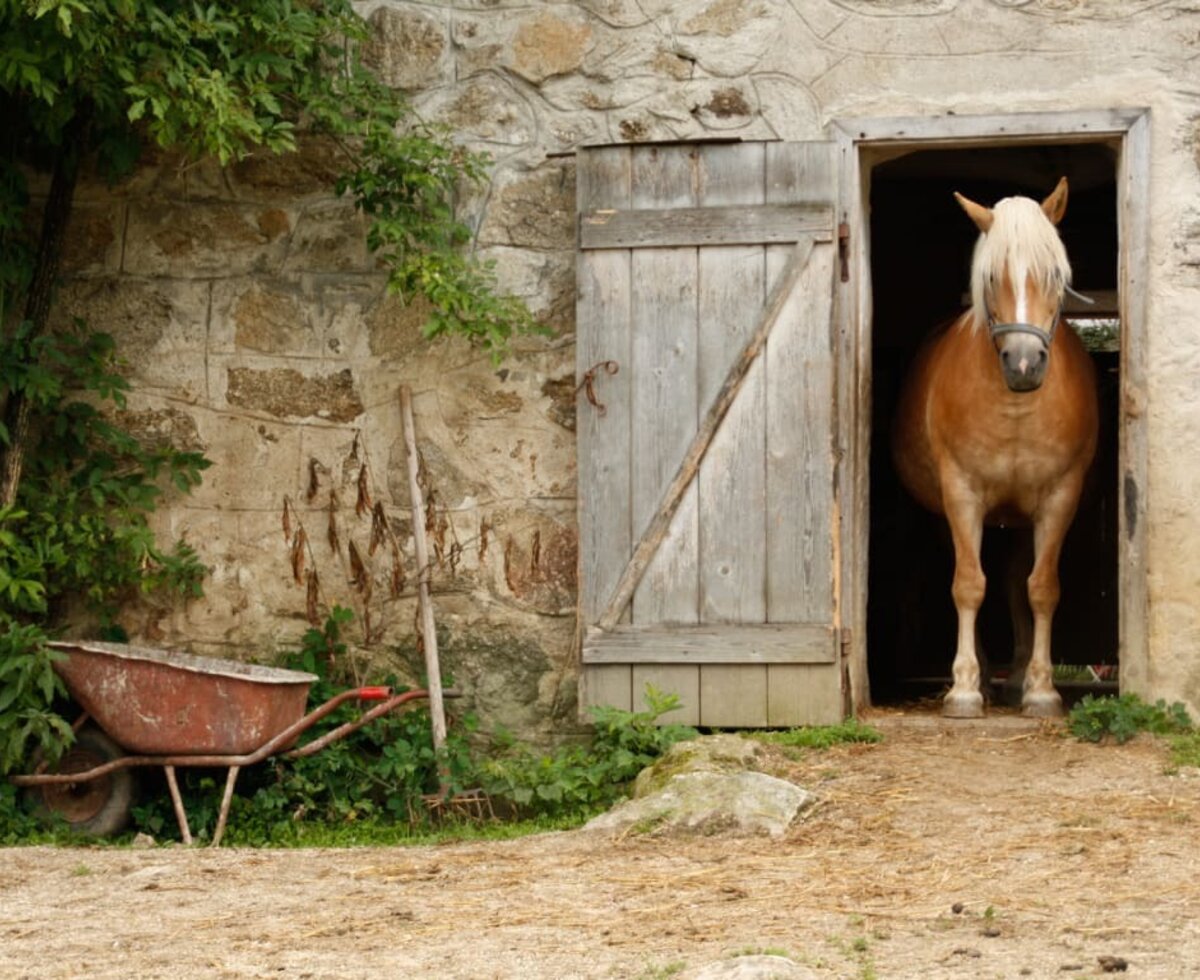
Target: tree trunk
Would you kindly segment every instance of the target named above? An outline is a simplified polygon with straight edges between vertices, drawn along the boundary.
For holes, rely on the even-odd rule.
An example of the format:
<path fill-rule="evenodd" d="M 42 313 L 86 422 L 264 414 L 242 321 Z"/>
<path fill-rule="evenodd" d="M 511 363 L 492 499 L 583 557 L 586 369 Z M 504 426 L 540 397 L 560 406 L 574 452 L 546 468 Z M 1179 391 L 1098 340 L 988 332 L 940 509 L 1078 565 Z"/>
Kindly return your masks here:
<path fill-rule="evenodd" d="M 89 130 L 90 112 L 81 109 L 64 129 L 61 148 L 56 158 L 48 197 L 46 202 L 34 270 L 26 300 L 24 319 L 32 325 L 30 340 L 43 333 L 47 325 L 53 292 L 57 279 L 80 166 Z M 32 407 L 24 391 L 10 391 L 4 410 L 4 421 L 9 437 L 9 443 L 0 456 L 0 508 L 12 506 L 15 501 L 30 436 Z"/>

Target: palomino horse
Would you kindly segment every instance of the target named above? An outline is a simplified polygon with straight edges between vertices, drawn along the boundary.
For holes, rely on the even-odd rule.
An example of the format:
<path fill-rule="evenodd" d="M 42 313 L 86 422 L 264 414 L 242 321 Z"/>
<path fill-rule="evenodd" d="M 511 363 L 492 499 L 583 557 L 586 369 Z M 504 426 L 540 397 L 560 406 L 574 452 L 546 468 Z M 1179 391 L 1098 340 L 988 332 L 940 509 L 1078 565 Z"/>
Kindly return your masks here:
<path fill-rule="evenodd" d="M 1033 616 L 1033 640 L 1021 690 L 1025 715 L 1054 716 L 1062 713 L 1062 700 L 1053 685 L 1050 654 L 1051 622 L 1060 594 L 1058 563 L 1063 540 L 1072 519 L 1097 442 L 1098 412 L 1093 362 L 1073 330 L 1062 326 L 1061 309 L 1072 271 L 1055 226 L 1066 211 L 1067 185 L 1065 177 L 1041 205 L 1023 196 L 1003 199 L 990 209 L 957 194 L 956 199 L 981 232 L 974 253 L 971 277 L 972 307 L 922 347 L 906 380 L 896 414 L 892 448 L 900 479 L 922 505 L 947 517 L 956 557 L 952 593 L 958 616 L 957 648 L 953 664 L 953 683 L 943 702 L 943 714 L 950 717 L 980 717 L 984 703 L 976 641 L 976 618 L 986 590 L 980 550 L 984 524 L 1033 525 L 1034 562 L 1026 587 Z"/>

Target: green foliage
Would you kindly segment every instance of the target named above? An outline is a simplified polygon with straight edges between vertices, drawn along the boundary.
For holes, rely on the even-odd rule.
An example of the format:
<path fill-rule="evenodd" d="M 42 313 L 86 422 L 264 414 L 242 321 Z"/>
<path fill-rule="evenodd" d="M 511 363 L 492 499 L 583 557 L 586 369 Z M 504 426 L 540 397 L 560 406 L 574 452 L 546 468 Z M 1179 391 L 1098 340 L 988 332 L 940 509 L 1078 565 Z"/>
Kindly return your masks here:
<path fill-rule="evenodd" d="M 55 699 L 65 693 L 60 680 L 52 668 L 52 662 L 60 656 L 45 645 L 46 636 L 38 626 L 9 622 L 6 626 L 0 613 L 0 747 L 0 775 L 23 767 L 36 747 L 42 748 L 55 760 L 72 737 L 71 728 L 51 707 Z"/>
<path fill-rule="evenodd" d="M 500 292 L 493 267 L 463 253 L 472 231 L 454 215 L 459 189 L 484 180 L 488 159 L 455 146 L 448 131 L 418 120 L 400 94 L 380 84 L 361 64 L 357 52 L 369 29 L 347 0 L 242 0 L 196 4 L 141 0 L 0 0 L 0 110 L 16 124 L 13 144 L 24 162 L 47 166 L 62 150 L 68 128 L 83 121 L 87 143 L 98 151 L 101 168 L 114 175 L 129 171 L 147 142 L 192 158 L 214 157 L 224 165 L 263 150 L 275 154 L 295 151 L 302 130 L 333 138 L 344 153 L 345 169 L 335 189 L 350 196 L 369 219 L 368 245 L 388 269 L 390 289 L 406 297 L 424 296 L 432 306 L 426 334 L 459 333 L 500 357 L 514 332 L 539 329 L 522 302 Z M 21 212 L 28 197 L 21 171 L 0 164 L 0 300 L 22 281 L 31 253 L 23 240 Z"/>
<path fill-rule="evenodd" d="M 1067 722 L 1069 732 L 1081 741 L 1100 742 L 1110 736 L 1119 744 L 1127 742 L 1140 731 L 1158 735 L 1180 735 L 1192 731 L 1192 722 L 1185 707 L 1177 702 L 1169 706 L 1161 699 L 1151 706 L 1134 694 L 1098 697 L 1089 694 L 1084 696 L 1070 711 Z"/>
<path fill-rule="evenodd" d="M 566 745 L 551 753 L 538 753 L 525 746 L 501 742 L 496 753 L 481 766 L 482 785 L 494 797 L 509 801 L 520 814 L 576 814 L 584 817 L 613 803 L 635 776 L 673 744 L 696 736 L 696 729 L 678 724 L 657 724 L 657 718 L 679 707 L 679 698 L 673 694 L 664 694 L 648 684 L 644 696 L 647 709 L 637 712 L 594 706 L 591 710 L 595 726 L 590 745 Z"/>
<path fill-rule="evenodd" d="M 100 408 L 105 401 L 122 408 L 128 383 L 118 374 L 111 338 L 77 323 L 60 333 L 31 337 L 26 324 L 0 342 L 0 388 L 26 393 L 40 434 L 37 453 L 28 460 L 14 507 L 0 509 L 0 734 L 0 774 L 21 766 L 36 747 L 56 758 L 70 739 L 70 729 L 53 710 L 54 701 L 66 694 L 50 665 L 54 656 L 45 645 L 48 630 L 64 601 L 77 597 L 107 622 L 119 601 L 132 594 L 158 591 L 185 597 L 200 595 L 204 570 L 192 548 L 180 540 L 170 550 L 159 547 L 147 521 L 166 485 L 186 492 L 196 486 L 209 461 L 199 454 L 144 444 L 105 417 Z"/>
<path fill-rule="evenodd" d="M 810 726 L 781 731 L 762 731 L 746 733 L 747 737 L 766 743 L 805 748 L 826 749 L 838 744 L 849 743 L 877 743 L 883 741 L 883 735 L 876 729 L 853 718 L 849 718 L 839 724 L 826 726 Z"/>

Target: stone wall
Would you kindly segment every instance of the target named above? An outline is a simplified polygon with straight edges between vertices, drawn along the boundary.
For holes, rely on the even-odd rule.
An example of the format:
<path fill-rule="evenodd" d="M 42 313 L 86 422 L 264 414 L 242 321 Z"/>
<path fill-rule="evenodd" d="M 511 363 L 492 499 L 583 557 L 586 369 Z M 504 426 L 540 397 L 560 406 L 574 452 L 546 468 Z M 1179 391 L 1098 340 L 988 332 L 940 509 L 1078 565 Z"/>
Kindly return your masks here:
<path fill-rule="evenodd" d="M 283 498 L 290 495 L 308 533 L 327 602 L 354 606 L 343 550 L 352 537 L 364 551 L 370 522 L 355 515 L 356 488 L 363 465 L 371 496 L 383 502 L 407 554 L 409 517 L 397 389 L 412 386 L 421 448 L 434 492 L 442 558 L 434 588 L 450 667 L 485 717 L 533 734 L 559 729 L 574 717 L 575 494 L 573 346 L 573 150 L 583 144 L 713 136 L 791 140 L 821 138 L 831 118 L 1147 106 L 1153 111 L 1150 263 L 1151 638 L 1156 690 L 1200 707 L 1200 518 L 1193 489 L 1200 445 L 1183 435 L 1200 429 L 1200 333 L 1194 313 L 1200 289 L 1200 96 L 1194 84 L 1200 22 L 1197 0 L 473 0 L 359 4 L 375 31 L 366 56 L 387 83 L 408 92 L 422 115 L 443 120 L 496 161 L 490 185 L 467 205 L 482 255 L 496 260 L 504 281 L 557 327 L 556 339 L 523 341 L 500 368 L 459 342 L 420 339 L 421 310 L 387 298 L 364 246 L 361 219 L 326 190 L 337 163 L 329 146 L 312 145 L 296 158 L 254 158 L 224 172 L 204 166 L 181 171 L 167 159 L 118 188 L 85 187 L 72 234 L 72 274 L 60 307 L 118 335 L 136 388 L 129 417 L 146 431 L 171 433 L 216 461 L 197 495 L 165 507 L 163 530 L 186 536 L 212 569 L 206 598 L 181 611 L 142 606 L 128 609 L 123 621 L 139 639 L 241 655 L 266 656 L 303 632 L 304 590 L 293 582 L 280 521 Z M 386 548 L 376 555 L 370 655 L 397 665 L 412 657 L 414 612 L 410 583 L 400 599 L 387 598 Z M 343 557 L 326 543 L 331 489 Z"/>

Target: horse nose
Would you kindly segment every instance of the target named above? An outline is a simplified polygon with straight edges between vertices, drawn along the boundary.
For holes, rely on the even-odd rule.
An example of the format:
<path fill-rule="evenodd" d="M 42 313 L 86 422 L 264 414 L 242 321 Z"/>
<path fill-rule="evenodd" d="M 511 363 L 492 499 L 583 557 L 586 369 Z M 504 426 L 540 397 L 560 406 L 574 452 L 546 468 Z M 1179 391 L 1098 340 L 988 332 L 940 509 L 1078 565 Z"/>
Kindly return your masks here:
<path fill-rule="evenodd" d="M 1001 351 L 1002 371 L 1007 385 L 1012 391 L 1023 392 L 1036 390 L 1043 382 L 1048 361 L 1048 352 L 1043 344 L 1035 338 L 1018 337 L 1010 340 Z"/>

